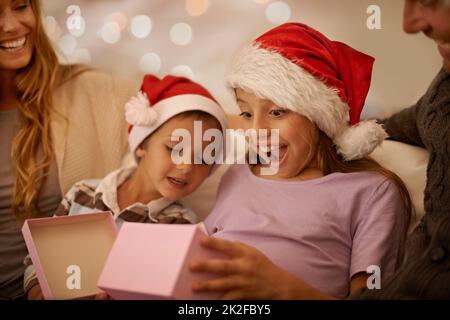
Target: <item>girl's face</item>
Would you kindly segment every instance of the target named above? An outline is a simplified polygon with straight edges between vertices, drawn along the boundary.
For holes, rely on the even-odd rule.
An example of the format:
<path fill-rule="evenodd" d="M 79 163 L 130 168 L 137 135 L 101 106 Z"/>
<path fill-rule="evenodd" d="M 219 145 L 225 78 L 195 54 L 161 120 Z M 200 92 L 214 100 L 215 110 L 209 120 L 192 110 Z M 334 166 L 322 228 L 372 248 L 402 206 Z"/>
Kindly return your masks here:
<path fill-rule="evenodd" d="M 269 146 L 271 150 L 277 147 L 279 154 L 279 166 L 278 173 L 272 178 L 287 179 L 293 179 L 298 178 L 303 174 L 306 169 L 315 168 L 315 161 L 316 147 L 318 140 L 318 130 L 313 123 L 306 118 L 294 112 L 280 107 L 268 100 L 263 100 L 252 94 L 238 88 L 236 91 L 237 101 L 241 111 L 241 116 L 244 120 L 245 126 L 244 130 L 251 129 L 267 129 L 268 132 L 267 143 L 270 144 L 271 138 L 271 129 L 279 129 L 279 144 L 276 146 Z"/>
<path fill-rule="evenodd" d="M 4 70 L 15 71 L 25 67 L 29 64 L 33 53 L 34 41 L 36 25 L 36 19 L 29 0 L 0 0 L 0 70 Z"/>
<path fill-rule="evenodd" d="M 181 114 L 173 118 L 168 121 L 149 137 L 147 141 L 141 147 L 137 149 L 136 154 L 140 159 L 138 167 L 138 172 L 148 181 L 158 197 L 164 197 L 174 201 L 184 197 L 195 191 L 210 174 L 212 166 L 205 163 L 199 164 L 194 164 L 195 157 L 201 157 L 205 148 L 210 142 L 202 142 L 202 154 L 194 155 L 194 121 L 202 121 L 202 138 L 206 130 L 211 129 L 221 129 L 218 121 L 211 117 L 201 117 L 199 120 L 197 115 L 185 115 Z M 171 136 L 176 129 L 185 129 L 190 133 L 191 141 L 191 145 L 187 145 L 191 155 L 191 159 L 190 163 L 184 163 L 177 165 L 172 159 L 172 150 L 181 143 L 178 141 L 172 141 Z M 183 156 L 186 149 L 181 152 Z"/>

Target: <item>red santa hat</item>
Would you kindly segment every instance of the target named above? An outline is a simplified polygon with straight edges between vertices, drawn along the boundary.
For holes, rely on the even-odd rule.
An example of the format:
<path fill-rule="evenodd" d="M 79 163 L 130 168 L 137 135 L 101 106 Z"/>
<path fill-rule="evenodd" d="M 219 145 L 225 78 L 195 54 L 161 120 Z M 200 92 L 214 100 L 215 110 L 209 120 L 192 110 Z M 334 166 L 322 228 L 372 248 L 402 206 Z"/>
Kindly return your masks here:
<path fill-rule="evenodd" d="M 360 117 L 370 85 L 371 75 L 374 59 L 342 43 L 330 40 L 322 34 L 306 25 L 298 23 L 288 23 L 270 30 L 241 51 L 235 58 L 228 76 L 228 83 L 233 88 L 239 88 L 252 93 L 261 98 L 270 100 L 279 106 L 292 110 L 308 118 L 335 143 L 338 152 L 347 161 L 361 158 L 370 154 L 387 136 L 383 128 L 373 120 L 360 122 Z"/>
<path fill-rule="evenodd" d="M 132 97 L 125 106 L 126 121 L 130 124 L 129 131 L 129 143 L 131 151 L 134 156 L 136 150 L 144 140 L 167 121 L 177 115 L 184 112 L 191 111 L 202 111 L 209 114 L 218 120 L 224 133 L 227 127 L 227 117 L 220 105 L 206 89 L 199 84 L 183 77 L 167 76 L 162 79 L 152 75 L 145 75 L 141 88 L 136 97 Z"/>

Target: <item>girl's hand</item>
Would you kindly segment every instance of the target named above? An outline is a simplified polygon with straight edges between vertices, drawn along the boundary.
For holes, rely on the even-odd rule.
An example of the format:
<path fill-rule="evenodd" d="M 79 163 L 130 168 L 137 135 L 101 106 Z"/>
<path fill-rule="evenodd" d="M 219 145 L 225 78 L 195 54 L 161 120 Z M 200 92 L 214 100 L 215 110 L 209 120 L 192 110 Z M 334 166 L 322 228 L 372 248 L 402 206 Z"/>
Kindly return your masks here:
<path fill-rule="evenodd" d="M 97 294 L 94 299 L 95 300 L 111 300 L 111 298 L 107 293 L 103 292 L 102 292 L 98 294 Z"/>
<path fill-rule="evenodd" d="M 198 292 L 219 291 L 225 292 L 222 299 L 235 299 L 239 300 L 246 299 L 290 299 L 301 298 L 299 294 L 303 293 L 307 294 L 311 289 L 315 290 L 290 273 L 280 268 L 274 264 L 262 253 L 258 250 L 254 248 L 239 242 L 231 242 L 211 237 L 205 237 L 201 242 L 204 247 L 221 252 L 229 256 L 231 260 L 221 259 L 215 259 L 199 261 L 193 261 L 189 266 L 191 271 L 213 273 L 220 277 L 210 280 L 201 281 L 193 284 L 193 290 Z"/>

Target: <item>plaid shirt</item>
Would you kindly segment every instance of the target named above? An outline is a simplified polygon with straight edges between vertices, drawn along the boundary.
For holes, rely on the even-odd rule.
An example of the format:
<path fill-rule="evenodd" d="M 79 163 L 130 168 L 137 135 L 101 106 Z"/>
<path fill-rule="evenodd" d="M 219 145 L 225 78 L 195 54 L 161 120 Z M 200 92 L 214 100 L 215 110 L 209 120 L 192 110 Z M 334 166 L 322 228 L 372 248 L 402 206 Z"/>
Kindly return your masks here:
<path fill-rule="evenodd" d="M 161 198 L 150 202 L 146 204 L 139 203 L 135 203 L 121 210 L 117 201 L 117 190 L 120 185 L 131 176 L 137 167 L 133 166 L 115 171 L 111 173 L 102 180 L 84 180 L 74 185 L 67 194 L 56 211 L 55 215 L 74 215 L 108 211 L 112 212 L 119 227 L 123 221 L 133 222 L 156 223 L 197 223 L 197 216 L 190 210 L 184 207 L 181 202 L 174 202 L 165 198 Z"/>

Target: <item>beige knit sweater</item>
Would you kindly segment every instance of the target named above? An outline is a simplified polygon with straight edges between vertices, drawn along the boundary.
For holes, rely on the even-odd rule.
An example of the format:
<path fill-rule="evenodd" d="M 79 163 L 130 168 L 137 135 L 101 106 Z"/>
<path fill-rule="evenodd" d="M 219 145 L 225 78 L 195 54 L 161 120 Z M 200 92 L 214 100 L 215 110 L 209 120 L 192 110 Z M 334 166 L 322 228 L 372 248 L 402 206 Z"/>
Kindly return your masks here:
<path fill-rule="evenodd" d="M 124 106 L 130 97 L 136 93 L 132 83 L 123 79 L 94 70 L 89 70 L 78 75 L 58 88 L 54 96 L 54 104 L 56 111 L 52 114 L 51 128 L 54 150 L 56 157 L 60 186 L 64 195 L 74 183 L 83 179 L 100 178 L 119 167 L 128 152 L 127 133 L 127 126 L 124 115 Z"/>

